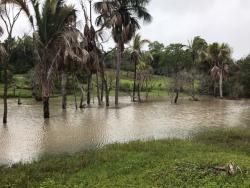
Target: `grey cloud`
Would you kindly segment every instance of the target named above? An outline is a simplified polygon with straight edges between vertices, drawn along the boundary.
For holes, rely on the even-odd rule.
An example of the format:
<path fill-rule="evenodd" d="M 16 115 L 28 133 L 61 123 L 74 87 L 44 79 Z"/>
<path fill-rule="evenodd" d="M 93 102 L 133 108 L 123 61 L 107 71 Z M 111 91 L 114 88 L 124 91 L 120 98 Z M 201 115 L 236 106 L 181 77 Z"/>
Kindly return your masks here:
<path fill-rule="evenodd" d="M 151 0 L 148 9 L 153 16 L 153 22 L 149 25 L 143 25 L 140 33 L 146 38 L 152 40 L 158 40 L 166 45 L 170 43 L 179 42 L 186 43 L 194 37 L 198 35 L 204 38 L 209 42 L 219 41 L 220 42 L 227 42 L 233 49 L 235 58 L 239 58 L 250 53 L 250 39 L 249 35 L 250 31 L 250 0 Z M 26 21 L 23 16 L 18 22 L 15 31 L 15 35 L 21 35 L 25 32 L 29 32 L 31 31 Z M 69 3 L 78 2 L 78 0 L 68 0 Z M 114 44 L 112 42 L 106 45 L 109 46 Z"/>

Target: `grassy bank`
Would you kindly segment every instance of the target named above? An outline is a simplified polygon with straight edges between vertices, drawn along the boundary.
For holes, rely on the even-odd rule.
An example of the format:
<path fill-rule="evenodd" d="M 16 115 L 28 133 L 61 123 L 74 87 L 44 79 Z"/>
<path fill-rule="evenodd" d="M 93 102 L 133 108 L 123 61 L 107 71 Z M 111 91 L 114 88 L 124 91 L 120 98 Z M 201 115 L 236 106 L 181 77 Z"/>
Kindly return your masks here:
<path fill-rule="evenodd" d="M 116 144 L 108 146 L 98 151 L 91 151 L 86 153 L 69 156 L 47 158 L 35 163 L 27 165 L 17 165 L 10 168 L 2 168 L 0 171 L 0 187 L 56 187 L 60 188 L 73 187 L 153 187 L 250 187 L 250 131 L 246 129 L 242 130 L 235 129 L 233 130 L 221 130 L 211 131 L 197 135 L 193 140 L 168 140 L 141 142 L 134 142 L 126 144 Z M 227 172 L 216 168 L 226 166 L 231 162 L 239 167 L 232 176 Z"/>
<path fill-rule="evenodd" d="M 17 75 L 13 75 L 13 79 L 11 84 L 9 84 L 8 94 L 8 98 L 16 98 L 19 96 L 22 98 L 32 98 L 32 92 L 30 88 L 30 81 L 28 75 L 24 74 L 15 74 Z M 153 97 L 164 96 L 168 96 L 169 94 L 169 89 L 171 84 L 171 80 L 168 78 L 161 76 L 154 75 L 151 82 L 151 88 L 149 94 L 149 96 Z M 132 95 L 133 87 L 133 78 L 134 74 L 133 72 L 129 72 L 121 71 L 121 75 L 120 90 L 122 96 L 127 95 L 125 96 Z M 107 74 L 112 76 L 109 76 L 113 78 L 113 79 L 112 83 L 113 87 L 110 93 L 111 96 L 114 96 L 115 72 L 112 70 L 107 70 Z M 58 79 L 57 82 L 57 87 L 59 88 L 54 88 L 53 93 L 53 97 L 57 97 L 61 95 L 60 90 L 60 84 Z M 2 83 L 0 83 L 0 98 L 3 97 L 3 93 L 4 87 Z M 77 92 L 77 96 L 81 96 L 80 90 L 78 88 Z M 73 94 L 73 88 L 70 90 L 69 88 L 68 91 L 69 93 Z M 93 92 L 96 97 L 96 88 L 94 88 L 92 92 Z M 144 90 L 141 94 L 142 97 L 146 95 Z M 95 76 L 93 76 L 93 81 L 95 86 Z M 87 88 L 86 84 L 84 87 Z"/>

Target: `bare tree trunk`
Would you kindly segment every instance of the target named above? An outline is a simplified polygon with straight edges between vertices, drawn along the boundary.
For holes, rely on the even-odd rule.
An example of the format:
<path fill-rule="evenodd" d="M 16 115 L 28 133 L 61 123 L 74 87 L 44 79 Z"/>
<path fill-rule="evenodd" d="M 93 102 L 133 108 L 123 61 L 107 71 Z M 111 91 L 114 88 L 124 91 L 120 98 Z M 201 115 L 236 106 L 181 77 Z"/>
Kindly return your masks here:
<path fill-rule="evenodd" d="M 192 79 L 191 81 L 192 89 L 191 93 L 193 100 L 195 96 L 195 83 L 194 76 L 192 73 L 192 78 L 190 79 Z"/>
<path fill-rule="evenodd" d="M 91 91 L 92 79 L 92 75 L 91 73 L 88 77 L 87 90 L 87 104 L 90 105 L 91 101 Z"/>
<path fill-rule="evenodd" d="M 106 103 L 106 107 L 109 107 L 110 106 L 109 101 L 109 90 L 108 85 L 106 80 L 105 82 L 105 91 Z"/>
<path fill-rule="evenodd" d="M 96 74 L 96 82 L 97 86 L 96 84 L 97 89 L 97 93 L 98 105 L 101 106 L 101 102 L 100 91 L 99 84 L 99 80 L 98 71 Z"/>
<path fill-rule="evenodd" d="M 102 78 L 101 91 L 101 102 L 103 103 L 104 89 L 104 82 Z"/>
<path fill-rule="evenodd" d="M 3 97 L 4 101 L 4 110 L 3 119 L 3 123 L 6 124 L 7 122 L 7 116 L 8 112 L 7 99 L 8 95 L 7 97 L 8 93 L 8 75 L 7 66 L 7 62 L 6 60 L 4 67 L 4 93 Z"/>
<path fill-rule="evenodd" d="M 222 69 L 220 72 L 219 85 L 220 98 L 223 98 L 223 76 L 222 73 L 223 75 L 222 71 Z"/>
<path fill-rule="evenodd" d="M 216 92 L 217 94 L 216 89 L 216 83 L 214 82 L 213 86 L 214 84 L 213 88 L 214 86 L 214 97 L 218 96 L 217 95 Z"/>
<path fill-rule="evenodd" d="M 46 80 L 44 81 L 43 82 L 42 87 L 43 103 L 43 109 L 44 117 L 45 119 L 50 118 L 49 104 L 49 100 L 50 88 L 49 84 L 47 80 Z"/>
<path fill-rule="evenodd" d="M 49 97 L 43 97 L 43 104 L 44 118 L 46 119 L 50 117 L 49 106 Z"/>
<path fill-rule="evenodd" d="M 80 109 L 84 108 L 84 103 L 83 105 L 84 99 L 84 91 L 82 87 L 80 87 L 81 93 L 81 98 L 79 107 Z"/>
<path fill-rule="evenodd" d="M 198 100 L 195 96 L 195 80 L 196 79 L 192 78 L 192 95 L 191 93 L 193 101 L 198 101 Z"/>
<path fill-rule="evenodd" d="M 63 72 L 61 76 L 61 85 L 62 99 L 62 109 L 66 109 L 67 105 L 67 93 L 66 89 L 67 83 L 67 74 Z"/>
<path fill-rule="evenodd" d="M 78 108 L 77 100 L 76 91 L 76 85 L 75 87 L 76 81 L 74 84 L 74 93 L 75 105 L 76 111 Z"/>
<path fill-rule="evenodd" d="M 22 104 L 21 100 L 20 93 L 19 91 L 18 98 L 18 105 L 21 105 Z"/>
<path fill-rule="evenodd" d="M 146 102 L 148 100 L 149 90 L 150 90 L 148 85 L 148 81 L 146 81 L 146 89 L 145 87 L 146 91 Z"/>
<path fill-rule="evenodd" d="M 104 89 L 105 91 L 106 108 L 107 107 L 109 106 L 109 92 L 107 80 L 105 77 L 104 64 L 104 56 L 101 62 L 100 60 L 100 72 L 102 80 L 102 90 L 101 97 L 101 101 L 103 101 Z"/>
<path fill-rule="evenodd" d="M 16 96 L 16 84 L 14 84 L 13 90 L 13 94 L 15 98 Z"/>
<path fill-rule="evenodd" d="M 134 62 L 134 79 L 133 92 L 133 102 L 135 102 L 135 98 L 136 88 L 136 84 L 137 70 L 137 64 L 138 63 Z"/>
<path fill-rule="evenodd" d="M 176 89 L 175 92 L 176 94 L 174 102 L 176 105 L 179 97 L 179 89 Z"/>
<path fill-rule="evenodd" d="M 119 97 L 120 81 L 120 75 L 121 59 L 121 53 L 122 53 L 121 49 L 121 45 L 119 43 L 117 46 L 117 57 L 116 72 L 116 81 L 115 96 L 115 106 L 118 107 L 119 103 Z"/>
<path fill-rule="evenodd" d="M 141 87 L 140 89 L 140 84 L 137 85 L 138 89 L 138 102 L 141 102 L 141 98 L 140 91 Z"/>

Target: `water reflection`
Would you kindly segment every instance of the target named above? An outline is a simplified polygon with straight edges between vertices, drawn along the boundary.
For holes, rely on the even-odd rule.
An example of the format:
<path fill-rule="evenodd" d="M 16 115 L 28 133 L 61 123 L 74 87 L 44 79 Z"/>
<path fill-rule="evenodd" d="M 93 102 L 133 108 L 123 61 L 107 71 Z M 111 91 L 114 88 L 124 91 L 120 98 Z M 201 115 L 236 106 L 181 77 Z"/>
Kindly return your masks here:
<path fill-rule="evenodd" d="M 99 148 L 106 144 L 116 142 L 123 142 L 140 139 L 179 138 L 185 138 L 200 130 L 210 127 L 233 127 L 238 126 L 242 127 L 250 125 L 250 100 L 236 101 L 219 100 L 206 98 L 199 102 L 192 102 L 184 99 L 179 105 L 172 105 L 168 102 L 161 102 L 138 104 L 136 105 L 130 104 L 130 99 L 124 98 L 120 109 L 90 108 L 76 111 L 72 103 L 66 113 L 60 109 L 60 101 L 53 102 L 51 106 L 52 118 L 48 120 L 44 121 L 42 117 L 42 109 L 40 105 L 32 100 L 24 100 L 22 106 L 17 106 L 15 101 L 10 101 L 9 110 L 9 121 L 6 127 L 0 125 L 0 165 L 17 163 L 18 162 L 26 162 L 35 160 L 42 156 L 77 152 L 93 148 Z M 2 104 L 0 109 L 2 112 Z"/>

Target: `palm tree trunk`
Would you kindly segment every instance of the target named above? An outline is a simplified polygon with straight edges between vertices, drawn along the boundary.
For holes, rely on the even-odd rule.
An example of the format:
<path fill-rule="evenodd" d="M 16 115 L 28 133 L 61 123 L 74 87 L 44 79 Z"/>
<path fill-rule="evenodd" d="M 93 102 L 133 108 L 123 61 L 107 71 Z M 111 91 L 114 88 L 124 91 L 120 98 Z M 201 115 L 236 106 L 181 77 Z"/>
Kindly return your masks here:
<path fill-rule="evenodd" d="M 135 102 L 135 98 L 136 88 L 136 84 L 137 70 L 137 64 L 138 63 L 134 62 L 134 79 L 133 92 L 133 102 Z"/>
<path fill-rule="evenodd" d="M 119 103 L 119 96 L 120 80 L 120 75 L 121 59 L 122 52 L 121 50 L 121 46 L 120 42 L 117 46 L 117 57 L 116 72 L 116 81 L 115 96 L 115 106 L 118 107 Z"/>
<path fill-rule="evenodd" d="M 87 90 L 87 104 L 90 105 L 91 101 L 91 89 L 92 79 L 92 75 L 91 73 L 88 77 Z"/>
<path fill-rule="evenodd" d="M 67 105 L 67 93 L 66 89 L 67 81 L 67 75 L 66 73 L 62 73 L 61 78 L 61 85 L 62 99 L 62 109 L 66 109 Z"/>
<path fill-rule="evenodd" d="M 50 118 L 49 103 L 49 91 L 50 89 L 48 81 L 44 81 L 42 88 L 43 98 L 43 109 L 44 117 L 45 119 Z"/>
<path fill-rule="evenodd" d="M 18 105 L 21 105 L 22 104 L 21 99 L 20 93 L 19 91 L 18 98 Z"/>
<path fill-rule="evenodd" d="M 104 57 L 101 62 L 100 60 L 100 71 L 102 82 L 102 88 L 101 97 L 101 101 L 103 101 L 104 89 L 105 91 L 106 108 L 107 107 L 109 106 L 109 92 L 107 80 L 105 77 L 104 62 Z"/>
<path fill-rule="evenodd" d="M 137 85 L 138 89 L 138 102 L 141 102 L 141 98 L 140 91 L 141 89 L 140 84 Z"/>
<path fill-rule="evenodd" d="M 43 97 L 43 104 L 44 118 L 46 119 L 50 117 L 49 106 L 49 97 Z"/>
<path fill-rule="evenodd" d="M 103 103 L 104 89 L 104 81 L 102 79 L 101 90 L 101 102 Z"/>
<path fill-rule="evenodd" d="M 97 86 L 96 84 L 97 90 L 97 94 L 98 104 L 100 107 L 101 103 L 100 90 L 99 85 L 99 80 L 98 71 L 96 74 L 96 82 Z"/>
<path fill-rule="evenodd" d="M 106 103 L 106 107 L 109 107 L 110 106 L 109 101 L 109 90 L 108 85 L 106 79 L 105 81 L 105 93 Z"/>
<path fill-rule="evenodd" d="M 75 86 L 76 82 L 76 78 L 75 80 L 74 78 L 74 93 L 75 105 L 76 111 L 78 109 L 77 98 L 77 97 L 76 94 L 77 96 L 76 91 L 76 84 Z M 73 77 L 75 78 L 75 76 Z"/>
<path fill-rule="evenodd" d="M 176 105 L 179 97 L 179 89 L 176 89 L 175 93 L 176 91 L 176 94 L 174 102 Z"/>
<path fill-rule="evenodd" d="M 195 96 L 195 80 L 196 79 L 192 78 L 192 95 L 191 93 L 193 101 L 197 101 L 198 100 Z"/>
<path fill-rule="evenodd" d="M 6 124 L 7 122 L 7 116 L 8 112 L 7 99 L 8 95 L 7 97 L 8 93 L 8 77 L 7 66 L 7 62 L 5 62 L 4 69 L 4 96 L 3 94 L 4 102 L 4 110 L 3 119 L 3 123 Z"/>
<path fill-rule="evenodd" d="M 83 101 L 84 103 L 84 91 L 82 87 L 80 87 L 81 95 L 80 103 L 79 107 L 80 109 L 84 108 Z"/>
<path fill-rule="evenodd" d="M 223 98 L 223 74 L 221 69 L 220 73 L 219 84 L 220 98 Z"/>

